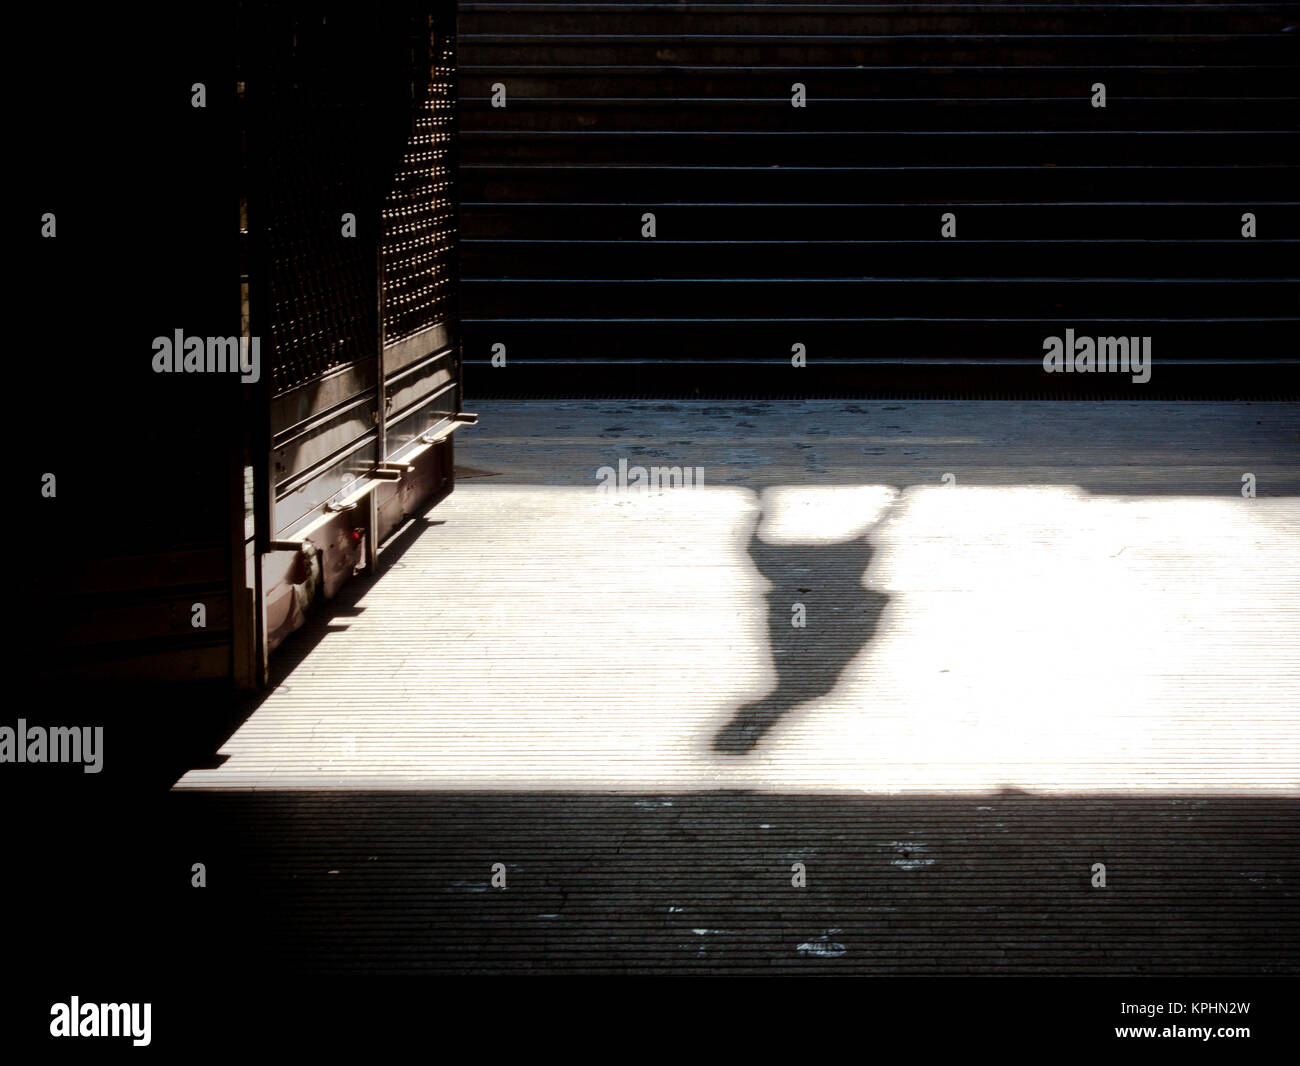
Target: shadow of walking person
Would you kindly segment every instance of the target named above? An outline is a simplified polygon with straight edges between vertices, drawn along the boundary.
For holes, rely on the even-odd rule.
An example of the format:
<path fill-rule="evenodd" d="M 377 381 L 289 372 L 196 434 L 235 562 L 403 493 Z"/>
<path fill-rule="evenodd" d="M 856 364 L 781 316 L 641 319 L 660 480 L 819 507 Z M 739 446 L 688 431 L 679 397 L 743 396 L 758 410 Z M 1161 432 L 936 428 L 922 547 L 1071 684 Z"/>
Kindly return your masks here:
<path fill-rule="evenodd" d="M 778 680 L 774 690 L 759 700 L 742 705 L 714 737 L 713 748 L 719 752 L 736 755 L 749 754 L 782 717 L 801 704 L 831 692 L 845 668 L 875 635 L 889 595 L 862 586 L 862 578 L 876 552 L 866 537 L 884 521 L 883 517 L 854 539 L 827 545 L 771 545 L 758 538 L 761 515 L 756 515 L 747 550 L 755 566 L 772 587 L 767 594 L 769 643 Z M 803 606 L 802 619 L 795 605 Z"/>

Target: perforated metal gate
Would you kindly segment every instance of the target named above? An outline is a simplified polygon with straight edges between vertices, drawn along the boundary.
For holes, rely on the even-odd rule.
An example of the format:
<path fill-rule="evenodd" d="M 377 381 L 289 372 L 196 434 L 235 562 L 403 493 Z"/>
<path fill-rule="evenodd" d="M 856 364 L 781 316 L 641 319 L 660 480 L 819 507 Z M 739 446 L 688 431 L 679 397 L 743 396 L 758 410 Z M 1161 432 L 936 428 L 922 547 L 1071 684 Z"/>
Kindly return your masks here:
<path fill-rule="evenodd" d="M 383 353 L 381 377 L 387 415 L 380 430 L 384 457 L 390 458 L 459 410 L 459 370 L 456 337 L 456 208 L 453 193 L 455 134 L 455 28 L 450 5 L 446 19 L 431 18 L 426 53 L 421 53 L 420 65 L 428 64 L 429 80 L 423 87 L 414 83 L 413 129 L 383 203 L 380 279 Z M 423 35 L 412 39 L 412 55 L 427 42 Z"/>
<path fill-rule="evenodd" d="M 346 4 L 329 0 L 295 5 L 247 3 L 240 6 L 240 93 L 244 142 L 245 330 L 251 347 L 260 341 L 264 375 L 250 410 L 251 509 L 245 524 L 247 561 L 259 591 L 261 660 L 298 621 L 303 595 L 330 594 L 406 517 L 451 491 L 450 434 L 461 419 L 460 362 L 456 311 L 455 104 L 455 5 L 447 3 Z"/>

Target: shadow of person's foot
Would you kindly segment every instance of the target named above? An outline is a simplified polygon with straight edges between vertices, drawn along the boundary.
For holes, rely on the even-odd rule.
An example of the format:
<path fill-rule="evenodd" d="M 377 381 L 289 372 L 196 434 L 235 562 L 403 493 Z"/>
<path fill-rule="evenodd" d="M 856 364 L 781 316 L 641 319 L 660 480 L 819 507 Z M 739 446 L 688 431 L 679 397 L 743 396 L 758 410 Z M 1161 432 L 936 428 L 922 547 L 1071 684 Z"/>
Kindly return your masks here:
<path fill-rule="evenodd" d="M 737 709 L 732 720 L 722 727 L 715 736 L 713 743 L 714 750 L 725 754 L 742 755 L 753 750 L 785 711 L 773 708 L 768 699 L 747 703 Z"/>

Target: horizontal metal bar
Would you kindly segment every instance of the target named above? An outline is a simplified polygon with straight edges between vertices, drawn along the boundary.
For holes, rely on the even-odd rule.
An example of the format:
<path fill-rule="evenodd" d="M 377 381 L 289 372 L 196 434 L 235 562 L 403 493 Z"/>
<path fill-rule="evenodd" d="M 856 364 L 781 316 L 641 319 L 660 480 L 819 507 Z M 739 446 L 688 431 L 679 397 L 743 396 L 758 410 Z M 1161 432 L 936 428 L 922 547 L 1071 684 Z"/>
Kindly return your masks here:
<path fill-rule="evenodd" d="M 355 510 L 362 500 L 382 484 L 391 479 L 380 480 L 367 478 L 359 488 L 333 505 L 327 504 L 320 513 L 310 517 L 310 521 L 296 532 L 285 535 L 271 542 L 271 551 L 300 550 L 303 544 L 310 539 L 313 532 L 335 520 L 340 513 Z"/>
<path fill-rule="evenodd" d="M 406 377 L 416 375 L 420 370 L 428 368 L 432 364 L 454 352 L 454 346 L 447 345 L 423 357 L 417 362 L 409 364 L 398 371 L 385 376 L 385 382 L 386 388 Z"/>
<path fill-rule="evenodd" d="M 450 348 L 449 330 L 446 321 L 440 321 L 410 335 L 386 344 L 383 353 L 386 380 L 390 381 L 399 374 L 407 371 L 413 363 L 417 365 L 426 361 L 430 357 Z"/>
<path fill-rule="evenodd" d="M 469 412 L 458 412 L 413 440 L 407 446 L 410 450 L 400 453 L 402 462 L 410 469 L 415 460 L 431 448 L 445 441 L 463 424 L 477 424 L 478 414 Z"/>
<path fill-rule="evenodd" d="M 310 435 L 313 431 L 345 414 L 359 406 L 374 403 L 376 389 L 373 385 L 335 405 L 296 424 L 277 432 L 273 439 L 273 448 L 280 449 L 290 444 L 296 439 Z"/>
<path fill-rule="evenodd" d="M 323 458 L 308 469 L 296 475 L 290 480 L 276 485 L 277 501 L 286 497 L 294 491 L 311 481 L 337 462 L 347 458 L 366 445 L 374 443 L 377 435 L 376 430 L 372 429 L 359 438 L 335 452 Z"/>
<path fill-rule="evenodd" d="M 456 387 L 457 381 L 454 377 L 435 391 L 424 395 L 412 403 L 392 414 L 386 419 L 386 428 L 391 428 L 423 407 L 430 405 Z"/>

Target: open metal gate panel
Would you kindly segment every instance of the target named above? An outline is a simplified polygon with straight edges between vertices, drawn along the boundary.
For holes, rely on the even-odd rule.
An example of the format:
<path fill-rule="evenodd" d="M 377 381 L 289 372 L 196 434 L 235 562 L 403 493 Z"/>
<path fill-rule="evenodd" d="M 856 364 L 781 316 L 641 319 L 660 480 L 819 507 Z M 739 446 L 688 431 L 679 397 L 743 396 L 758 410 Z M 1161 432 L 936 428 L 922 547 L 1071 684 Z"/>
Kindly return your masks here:
<path fill-rule="evenodd" d="M 455 38 L 454 5 L 446 5 L 444 19 L 431 15 L 427 35 L 413 35 L 410 50 L 420 69 L 429 69 L 428 83 L 411 82 L 413 106 L 411 134 L 383 203 L 380 266 L 380 326 L 382 338 L 378 388 L 383 400 L 384 418 L 379 421 L 380 455 L 393 463 L 409 457 L 430 435 L 455 426 L 461 403 L 456 305 L 457 249 L 456 203 L 453 193 L 455 133 Z"/>
<path fill-rule="evenodd" d="M 260 340 L 265 373 L 250 401 L 249 498 L 244 530 L 245 583 L 256 590 L 256 636 L 251 673 L 264 680 L 268 653 L 301 621 L 303 605 L 318 594 L 330 596 L 364 559 L 373 566 L 378 545 L 412 514 L 442 498 L 452 487 L 451 433 L 462 418 L 456 303 L 456 220 L 454 195 L 455 5 L 413 2 L 366 7 L 330 1 L 298 5 L 245 4 L 241 9 L 241 94 L 244 105 L 247 334 Z"/>

